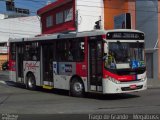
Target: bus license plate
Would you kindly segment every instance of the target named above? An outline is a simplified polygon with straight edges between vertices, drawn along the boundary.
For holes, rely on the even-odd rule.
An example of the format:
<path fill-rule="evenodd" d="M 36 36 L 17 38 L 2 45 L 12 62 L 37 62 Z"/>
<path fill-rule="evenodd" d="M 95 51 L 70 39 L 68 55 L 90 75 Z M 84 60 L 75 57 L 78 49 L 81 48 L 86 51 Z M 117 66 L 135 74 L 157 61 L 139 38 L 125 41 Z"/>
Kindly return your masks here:
<path fill-rule="evenodd" d="M 132 89 L 136 89 L 138 87 L 135 85 L 130 85 L 131 90 Z"/>

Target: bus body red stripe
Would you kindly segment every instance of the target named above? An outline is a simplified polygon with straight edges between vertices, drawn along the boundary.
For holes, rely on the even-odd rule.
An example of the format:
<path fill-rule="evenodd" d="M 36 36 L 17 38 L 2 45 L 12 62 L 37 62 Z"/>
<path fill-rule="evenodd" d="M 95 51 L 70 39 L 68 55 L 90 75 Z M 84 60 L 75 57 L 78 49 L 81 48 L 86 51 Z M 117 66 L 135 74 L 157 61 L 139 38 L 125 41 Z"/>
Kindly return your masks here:
<path fill-rule="evenodd" d="M 125 82 L 126 80 L 126 82 L 129 81 L 136 80 L 136 75 L 126 75 L 120 76 L 116 74 L 110 72 L 106 70 L 104 70 L 104 74 L 103 77 L 104 79 L 107 75 L 107 77 L 111 77 L 119 81 Z"/>

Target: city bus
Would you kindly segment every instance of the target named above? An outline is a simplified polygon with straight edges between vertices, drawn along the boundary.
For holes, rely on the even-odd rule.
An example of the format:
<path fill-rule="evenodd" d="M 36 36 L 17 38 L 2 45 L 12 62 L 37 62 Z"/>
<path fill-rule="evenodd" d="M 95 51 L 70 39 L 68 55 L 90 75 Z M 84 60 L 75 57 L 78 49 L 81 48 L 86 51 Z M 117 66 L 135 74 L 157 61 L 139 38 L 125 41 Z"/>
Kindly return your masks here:
<path fill-rule="evenodd" d="M 81 32 L 59 33 L 48 35 L 39 36 L 31 38 L 13 39 L 9 40 L 9 62 L 10 80 L 16 83 L 21 83 L 25 85 L 27 89 L 34 90 L 39 86 L 48 89 L 61 89 L 69 91 L 70 95 L 79 97 L 84 95 L 84 93 L 94 93 L 109 94 L 126 93 L 139 91 L 147 89 L 147 82 L 145 61 L 144 40 L 144 33 L 137 30 L 120 29 L 118 30 L 97 30 Z"/>

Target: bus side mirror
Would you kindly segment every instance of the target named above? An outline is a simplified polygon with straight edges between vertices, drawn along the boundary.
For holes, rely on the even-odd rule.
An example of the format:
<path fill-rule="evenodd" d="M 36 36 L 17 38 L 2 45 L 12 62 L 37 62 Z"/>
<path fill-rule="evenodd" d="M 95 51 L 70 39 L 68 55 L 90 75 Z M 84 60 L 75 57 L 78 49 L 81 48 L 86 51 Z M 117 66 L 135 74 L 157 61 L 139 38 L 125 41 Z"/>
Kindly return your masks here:
<path fill-rule="evenodd" d="M 107 54 L 108 54 L 108 43 L 104 43 L 104 53 Z"/>

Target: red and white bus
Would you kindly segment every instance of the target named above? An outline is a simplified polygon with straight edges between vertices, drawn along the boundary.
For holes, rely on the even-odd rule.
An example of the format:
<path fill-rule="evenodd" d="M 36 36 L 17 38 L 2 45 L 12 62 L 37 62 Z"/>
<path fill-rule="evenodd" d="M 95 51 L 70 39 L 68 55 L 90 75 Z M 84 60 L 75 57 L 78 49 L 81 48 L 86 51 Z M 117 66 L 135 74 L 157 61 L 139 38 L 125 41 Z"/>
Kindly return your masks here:
<path fill-rule="evenodd" d="M 10 80 L 19 83 L 25 84 L 28 89 L 35 89 L 37 85 L 45 88 L 50 89 L 54 88 L 59 89 L 69 90 L 72 96 L 82 96 L 86 92 L 93 92 L 105 94 L 125 93 L 139 91 L 147 89 L 147 85 L 146 68 L 144 61 L 144 33 L 136 30 L 120 30 L 112 30 L 104 31 L 98 30 L 86 32 L 72 33 L 62 34 L 64 33 L 59 33 L 51 35 L 42 36 L 31 38 L 13 39 L 9 41 L 10 47 L 9 65 L 10 75 Z"/>

